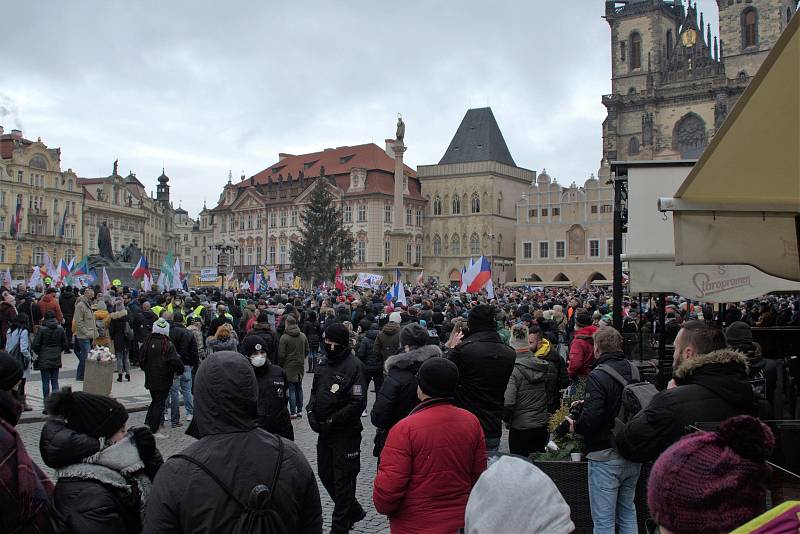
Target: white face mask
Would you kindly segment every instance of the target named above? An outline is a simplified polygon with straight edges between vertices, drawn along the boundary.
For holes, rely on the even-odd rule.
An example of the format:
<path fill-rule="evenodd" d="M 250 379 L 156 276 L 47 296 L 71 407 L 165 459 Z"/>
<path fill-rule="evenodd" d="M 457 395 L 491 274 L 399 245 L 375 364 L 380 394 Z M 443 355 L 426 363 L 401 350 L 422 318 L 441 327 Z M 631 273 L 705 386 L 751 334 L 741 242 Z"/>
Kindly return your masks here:
<path fill-rule="evenodd" d="M 260 355 L 255 355 L 251 356 L 251 362 L 254 367 L 260 367 L 264 365 L 266 361 L 266 356 L 262 354 Z"/>

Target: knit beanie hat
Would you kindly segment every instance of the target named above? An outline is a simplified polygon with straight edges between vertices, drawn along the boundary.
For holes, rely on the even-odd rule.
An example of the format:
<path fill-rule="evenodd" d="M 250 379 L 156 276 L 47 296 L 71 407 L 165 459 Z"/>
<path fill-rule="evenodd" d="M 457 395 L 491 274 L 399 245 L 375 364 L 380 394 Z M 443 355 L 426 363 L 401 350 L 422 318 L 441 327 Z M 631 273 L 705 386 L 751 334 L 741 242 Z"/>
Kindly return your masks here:
<path fill-rule="evenodd" d="M 400 335 L 400 344 L 403 348 L 407 345 L 411 347 L 420 347 L 425 345 L 428 343 L 429 337 L 428 331 L 418 323 L 411 323 L 402 328 Z"/>
<path fill-rule="evenodd" d="M 676 534 L 703 532 L 708 533 L 729 532 L 763 512 L 765 508 L 766 484 L 771 472 L 770 467 L 765 463 L 775 444 L 774 436 L 768 426 L 753 417 L 744 415 L 730 418 L 722 422 L 715 432 L 698 432 L 685 437 L 666 450 L 657 460 L 652 468 L 648 484 L 648 502 L 650 513 L 659 525 Z"/>
<path fill-rule="evenodd" d="M 75 431 L 95 438 L 110 437 L 123 428 L 128 418 L 128 414 L 124 406 L 116 400 L 105 396 L 81 392 L 74 392 L 67 386 L 49 396 L 45 402 L 48 414 L 64 418 L 67 427 Z"/>
<path fill-rule="evenodd" d="M 556 486 L 551 479 L 532 463 L 521 458 L 503 455 L 485 470 L 471 491 L 465 512 L 465 524 L 464 533 L 469 534 L 494 534 L 498 532 L 565 534 L 573 532 L 575 527 L 571 519 L 571 510 Z"/>
<path fill-rule="evenodd" d="M 753 344 L 752 330 L 750 326 L 746 323 L 742 321 L 737 321 L 732 323 L 725 331 L 725 337 L 729 346 L 733 348 L 746 347 Z"/>
<path fill-rule="evenodd" d="M 334 323 L 324 330 L 324 338 L 340 345 L 349 346 L 350 333 L 347 327 L 341 323 Z"/>
<path fill-rule="evenodd" d="M 459 373 L 457 366 L 451 360 L 441 357 L 434 357 L 428 359 L 421 365 L 417 375 L 418 384 L 423 393 L 433 398 L 445 398 L 454 396 L 458 385 Z"/>
<path fill-rule="evenodd" d="M 516 350 L 517 349 L 529 348 L 530 346 L 528 341 L 529 329 L 524 323 L 514 325 L 512 330 L 510 342 L 510 346 Z"/>
<path fill-rule="evenodd" d="M 268 349 L 264 341 L 261 336 L 253 335 L 247 335 L 242 341 L 240 347 L 240 353 L 248 357 L 257 352 L 263 352 L 267 353 Z"/>
<path fill-rule="evenodd" d="M 402 318 L 400 312 L 392 312 L 389 316 L 389 322 L 393 322 L 399 324 L 402 322 Z"/>
<path fill-rule="evenodd" d="M 7 352 L 4 350 L 0 350 L 0 390 L 9 391 L 20 381 L 23 375 L 23 371 L 18 361 Z"/>
<path fill-rule="evenodd" d="M 592 317 L 587 310 L 579 310 L 576 314 L 576 319 L 575 321 L 577 326 L 582 327 L 588 326 L 592 324 Z"/>
<path fill-rule="evenodd" d="M 169 335 L 169 328 L 170 330 L 169 324 L 163 317 L 153 323 L 152 330 L 152 334 L 161 334 L 167 336 Z"/>
<path fill-rule="evenodd" d="M 490 305 L 482 304 L 476 306 L 469 311 L 468 320 L 469 329 L 471 332 L 483 330 L 496 330 L 495 319 L 495 308 Z"/>

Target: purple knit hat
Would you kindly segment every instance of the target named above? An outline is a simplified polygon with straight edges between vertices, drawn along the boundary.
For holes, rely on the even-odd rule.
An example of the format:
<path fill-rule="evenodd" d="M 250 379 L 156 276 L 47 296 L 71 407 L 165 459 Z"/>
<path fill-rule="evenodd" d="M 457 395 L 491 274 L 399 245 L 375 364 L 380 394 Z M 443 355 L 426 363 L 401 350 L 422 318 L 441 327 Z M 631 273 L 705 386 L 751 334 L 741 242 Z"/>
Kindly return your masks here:
<path fill-rule="evenodd" d="M 729 532 L 765 511 L 766 484 L 771 472 L 770 467 L 765 463 L 775 444 L 774 436 L 768 426 L 751 416 L 736 416 L 723 421 L 716 432 L 698 432 L 683 438 L 668 449 L 659 457 L 652 468 L 648 484 L 648 503 L 651 515 L 659 525 L 677 534 L 702 532 L 707 533 Z"/>

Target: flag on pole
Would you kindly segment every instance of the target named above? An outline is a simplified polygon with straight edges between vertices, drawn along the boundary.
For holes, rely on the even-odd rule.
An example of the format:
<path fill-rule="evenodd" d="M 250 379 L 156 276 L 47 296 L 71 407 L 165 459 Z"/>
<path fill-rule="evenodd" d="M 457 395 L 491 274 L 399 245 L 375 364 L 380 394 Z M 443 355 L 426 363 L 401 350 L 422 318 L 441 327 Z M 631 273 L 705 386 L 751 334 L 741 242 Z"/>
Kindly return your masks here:
<path fill-rule="evenodd" d="M 144 273 L 143 278 L 143 289 L 147 292 L 151 291 L 152 290 L 153 282 L 151 274 L 148 271 Z"/>
<path fill-rule="evenodd" d="M 34 266 L 32 275 L 28 282 L 28 287 L 34 289 L 38 286 L 42 284 L 42 280 L 41 271 L 39 266 Z"/>
<path fill-rule="evenodd" d="M 268 272 L 268 287 L 272 289 L 276 289 L 278 286 L 276 272 L 274 267 L 271 267 Z"/>
<path fill-rule="evenodd" d="M 75 265 L 70 273 L 71 276 L 76 277 L 74 276 L 88 275 L 90 269 L 88 263 L 87 257 L 83 257 L 77 265 Z"/>
<path fill-rule="evenodd" d="M 59 235 L 62 237 L 65 237 L 66 220 L 68 213 L 69 208 L 69 204 L 67 201 L 67 204 L 65 208 L 60 227 Z"/>
<path fill-rule="evenodd" d="M 13 219 L 11 223 L 10 233 L 12 237 L 17 235 L 19 233 L 21 226 L 23 208 L 22 207 L 22 195 L 18 195 L 17 199 L 17 203 Z"/>
<path fill-rule="evenodd" d="M 51 277 L 54 281 L 58 279 L 59 274 L 48 253 L 46 251 L 44 252 L 45 268 L 47 276 Z"/>
<path fill-rule="evenodd" d="M 101 288 L 102 292 L 106 292 L 110 289 L 112 285 L 107 273 L 106 268 L 104 265 L 102 269 Z"/>
<path fill-rule="evenodd" d="M 6 289 L 11 289 L 12 279 L 11 274 L 9 268 L 7 268 L 4 274 L 3 283 L 3 287 L 8 288 Z"/>
<path fill-rule="evenodd" d="M 173 271 L 173 275 L 171 283 L 171 289 L 179 290 L 182 289 L 182 268 L 181 263 L 179 258 L 176 258 L 174 262 Z"/>
<path fill-rule="evenodd" d="M 342 276 L 341 267 L 337 265 L 336 269 L 335 280 L 335 285 L 336 289 L 342 292 L 346 291 L 346 286 Z"/>
<path fill-rule="evenodd" d="M 63 258 L 62 258 L 59 263 L 59 273 L 60 279 L 64 280 L 68 277 L 70 273 L 70 269 L 68 264 L 67 264 Z"/>
<path fill-rule="evenodd" d="M 396 268 L 395 281 L 386 295 L 385 301 L 388 305 L 393 300 L 398 303 L 406 305 L 407 303 L 400 270 Z"/>
<path fill-rule="evenodd" d="M 464 266 L 459 274 L 459 292 L 464 294 L 467 290 L 466 275 L 467 270 L 466 266 Z"/>
<path fill-rule="evenodd" d="M 475 264 L 471 266 L 466 275 L 467 291 L 474 294 L 482 289 L 492 280 L 491 267 L 488 260 L 482 255 Z"/>
<path fill-rule="evenodd" d="M 158 285 L 160 290 L 168 290 L 172 288 L 174 275 L 174 257 L 172 251 L 169 250 L 161 266 Z"/>
<path fill-rule="evenodd" d="M 166 290 L 166 282 L 167 284 L 165 273 L 161 271 L 158 277 L 156 284 L 158 286 L 159 290 L 164 291 L 165 288 Z"/>
<path fill-rule="evenodd" d="M 143 254 L 138 261 L 136 266 L 132 272 L 132 278 L 139 278 L 143 277 L 147 274 L 149 274 L 149 266 L 146 258 Z"/>
<path fill-rule="evenodd" d="M 419 286 L 424 284 L 424 270 L 421 270 L 416 280 L 416 284 Z"/>

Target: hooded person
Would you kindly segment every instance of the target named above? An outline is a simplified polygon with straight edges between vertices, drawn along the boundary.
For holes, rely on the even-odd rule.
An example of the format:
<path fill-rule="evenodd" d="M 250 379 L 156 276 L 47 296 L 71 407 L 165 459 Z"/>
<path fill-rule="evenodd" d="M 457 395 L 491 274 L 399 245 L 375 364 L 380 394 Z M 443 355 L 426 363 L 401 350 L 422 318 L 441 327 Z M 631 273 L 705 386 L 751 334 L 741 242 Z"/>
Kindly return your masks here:
<path fill-rule="evenodd" d="M 18 386 L 22 376 L 22 369 L 16 360 L 4 351 L 0 349 L 0 458 L 4 459 L 0 467 L 0 532 L 16 532 L 29 534 L 49 532 L 51 515 L 49 503 L 54 489 L 53 484 L 31 458 L 27 451 L 22 437 L 16 429 L 23 407 L 18 401 Z"/>
<path fill-rule="evenodd" d="M 568 374 L 570 378 L 574 382 L 581 378 L 585 378 L 590 372 L 595 360 L 593 346 L 593 336 L 598 328 L 592 324 L 592 317 L 590 313 L 585 310 L 578 310 L 575 315 L 575 330 L 568 358 Z"/>
<path fill-rule="evenodd" d="M 288 381 L 285 371 L 279 366 L 272 363 L 275 354 L 270 354 L 261 337 L 248 334 L 243 340 L 240 349 L 241 354 L 247 357 L 252 365 L 257 379 L 259 392 L 257 410 L 260 427 L 269 432 L 283 437 L 290 440 L 294 438 L 293 430 L 287 405 L 288 401 Z"/>
<path fill-rule="evenodd" d="M 324 331 L 325 356 L 320 359 L 313 381 L 309 402 L 306 407 L 310 428 L 319 434 L 317 445 L 317 458 L 319 477 L 334 503 L 331 525 L 331 533 L 349 532 L 354 524 L 367 515 L 355 497 L 357 475 L 360 470 L 360 453 L 362 425 L 360 416 L 367 404 L 365 371 L 363 363 L 355 357 L 350 346 L 350 331 L 341 323 L 333 323 Z"/>
<path fill-rule="evenodd" d="M 571 519 L 571 510 L 553 481 L 535 465 L 528 461 L 511 456 L 503 455 L 489 466 L 472 489 L 466 508 L 464 534 L 494 534 L 500 532 L 513 532 L 519 534 L 535 534 L 545 532 L 549 534 L 570 534 L 576 529 Z"/>
<path fill-rule="evenodd" d="M 426 344 L 429 336 L 427 329 L 416 323 L 411 323 L 402 328 L 400 335 L 400 342 L 404 348 L 403 352 L 390 356 L 385 363 L 385 379 L 381 388 L 376 395 L 376 400 L 371 411 L 371 422 L 377 429 L 374 440 L 373 456 L 379 457 L 384 445 L 390 429 L 399 421 L 408 415 L 420 403 L 417 393 L 417 373 L 424 362 L 433 357 L 441 356 L 441 350 L 436 346 Z"/>
<path fill-rule="evenodd" d="M 657 459 L 650 472 L 647 493 L 649 511 L 662 533 L 681 534 L 703 533 L 718 534 L 732 531 L 765 511 L 767 491 L 771 470 L 767 463 L 776 442 L 770 428 L 755 418 L 744 415 L 730 418 L 722 422 L 715 432 L 698 432 L 683 438 L 669 448 Z M 768 532 L 759 528 L 753 531 Z"/>
<path fill-rule="evenodd" d="M 557 372 L 556 367 L 543 357 L 535 355 L 531 350 L 528 327 L 523 324 L 514 325 L 511 335 L 511 346 L 515 351 L 516 357 L 515 364 L 506 388 L 504 397 L 503 420 L 509 429 L 509 449 L 511 453 L 526 457 L 535 452 L 542 452 L 549 438 L 548 424 L 549 420 L 548 405 L 556 390 Z"/>
<path fill-rule="evenodd" d="M 278 345 L 277 363 L 285 372 L 288 382 L 289 406 L 290 414 L 293 418 L 302 417 L 303 401 L 302 380 L 305 367 L 306 356 L 309 352 L 309 344 L 305 335 L 301 331 L 294 316 L 290 315 L 284 320 L 285 328 Z"/>
<path fill-rule="evenodd" d="M 170 324 L 163 318 L 159 318 L 152 326 L 152 333 L 145 340 L 140 349 L 139 355 L 140 365 L 145 374 L 145 388 L 149 390 L 152 399 L 145 420 L 151 431 L 158 437 L 165 437 L 157 432 L 161 424 L 167 398 L 175 376 L 184 373 L 184 364 L 169 337 Z"/>
<path fill-rule="evenodd" d="M 126 430 L 128 414 L 124 406 L 117 401 L 108 397 L 81 392 L 73 392 L 68 386 L 48 397 L 46 405 L 50 418 L 43 427 L 40 442 L 40 452 L 45 463 L 55 470 L 56 483 L 53 500 L 60 532 L 77 534 L 126 533 L 134 534 L 142 531 L 142 516 L 149 497 L 153 479 L 163 462 L 151 432 L 145 427 Z"/>
<path fill-rule="evenodd" d="M 368 371 L 368 386 L 370 381 L 374 382 L 376 392 L 380 390 L 384 379 L 384 372 L 383 372 L 385 361 L 392 355 L 402 352 L 403 348 L 400 343 L 399 334 L 401 329 L 400 325 L 402 321 L 401 314 L 396 311 L 389 314 L 388 322 L 384 325 L 376 337 L 372 347 L 372 351 L 375 363 Z"/>
<path fill-rule="evenodd" d="M 495 308 L 490 305 L 481 304 L 471 308 L 467 319 L 469 331 L 457 345 L 447 353 L 447 357 L 456 364 L 459 370 L 459 386 L 456 392 L 456 405 L 473 413 L 480 420 L 487 442 L 487 449 L 491 451 L 497 450 L 502 432 L 501 420 L 504 403 L 504 394 L 515 363 L 515 351 L 502 341 L 496 330 L 495 315 Z"/>
<path fill-rule="evenodd" d="M 770 408 L 770 419 L 783 419 L 783 406 L 784 402 L 782 382 L 783 374 L 779 361 L 763 357 L 761 345 L 753 340 L 751 326 L 742 321 L 736 321 L 729 325 L 725 332 L 725 336 L 728 346 L 735 350 L 743 353 L 747 356 L 748 364 L 748 375 L 754 390 L 768 401 Z"/>
<path fill-rule="evenodd" d="M 481 424 L 474 414 L 453 405 L 453 399 L 459 384 L 459 370 L 453 362 L 444 358 L 433 357 L 425 361 L 419 368 L 417 392 L 420 403 L 410 414 L 392 427 L 383 450 L 373 489 L 373 502 L 377 511 L 389 517 L 391 531 L 396 534 L 424 532 L 432 534 L 451 534 L 464 526 L 465 508 L 472 488 L 486 467 L 487 455 Z"/>
<path fill-rule="evenodd" d="M 287 532 L 318 534 L 322 528 L 321 505 L 316 481 L 312 469 L 297 445 L 259 428 L 258 404 L 259 387 L 252 363 L 238 352 L 222 351 L 206 359 L 197 372 L 194 392 L 195 414 L 186 434 L 199 440 L 166 461 L 154 484 L 145 517 L 144 532 L 152 534 L 182 532 L 228 532 L 244 513 L 239 503 L 249 503 L 252 492 L 260 486 L 272 486 L 273 476 L 277 479 L 268 506 L 277 512 Z"/>
<path fill-rule="evenodd" d="M 51 391 L 59 390 L 59 371 L 62 366 L 62 352 L 67 350 L 69 346 L 64 329 L 57 321 L 55 314 L 51 309 L 45 312 L 43 325 L 38 329 L 33 340 L 32 349 L 39 356 L 34 366 L 40 370 L 42 385 L 42 398 L 46 399 Z"/>

